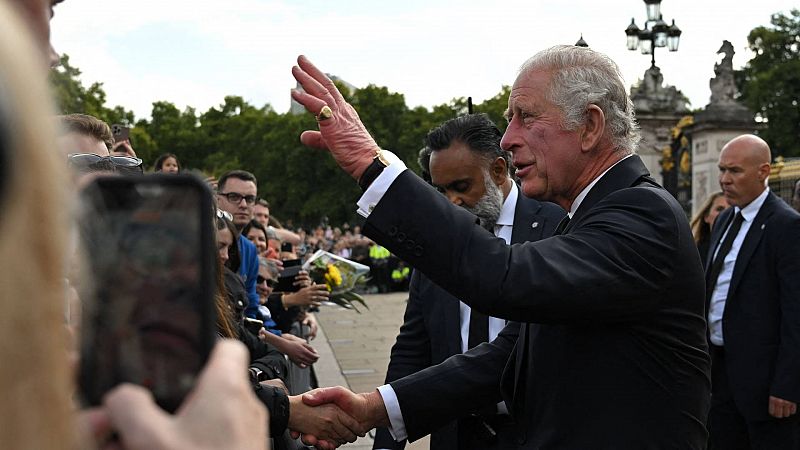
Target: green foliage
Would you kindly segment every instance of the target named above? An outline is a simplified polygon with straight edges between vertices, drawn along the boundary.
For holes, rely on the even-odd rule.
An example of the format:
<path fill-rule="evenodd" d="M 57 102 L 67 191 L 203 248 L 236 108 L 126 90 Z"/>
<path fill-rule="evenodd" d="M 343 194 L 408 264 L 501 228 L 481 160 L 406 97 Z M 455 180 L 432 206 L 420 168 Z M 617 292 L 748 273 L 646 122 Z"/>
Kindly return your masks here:
<path fill-rule="evenodd" d="M 101 83 L 94 83 L 86 89 L 80 80 L 81 70 L 70 65 L 68 56 L 63 55 L 61 67 L 52 73 L 51 80 L 60 110 L 64 113 L 84 113 L 96 116 L 110 123 L 122 123 L 132 126 L 131 137 L 137 153 L 150 168 L 159 155 L 167 152 L 176 154 L 184 169 L 196 170 L 217 178 L 227 170 L 242 169 L 250 171 L 258 178 L 258 194 L 270 201 L 273 215 L 282 220 L 291 219 L 294 224 L 313 226 L 326 216 L 332 224 L 358 222 L 354 201 L 361 195 L 358 186 L 322 151 L 305 147 L 299 140 L 300 133 L 318 127 L 311 114 L 278 114 L 268 104 L 260 108 L 249 104 L 240 96 L 226 96 L 221 104 L 201 113 L 190 107 L 181 111 L 172 103 L 163 100 L 153 103 L 150 119 L 136 120 L 133 113 L 119 106 L 112 108 L 106 106 L 106 95 Z M 351 91 L 341 83 L 337 83 L 345 98 L 353 105 L 379 145 L 396 153 L 412 170 L 419 171 L 417 156 L 426 134 L 444 121 L 466 113 L 468 104 L 465 98 L 458 98 L 429 110 L 423 107 L 409 109 L 402 94 L 391 92 L 385 87 L 373 85 Z M 485 112 L 504 130 L 505 124 L 502 114 L 505 109 L 510 88 L 505 86 L 497 95 L 475 106 L 475 112 Z"/>
<path fill-rule="evenodd" d="M 787 156 L 800 156 L 800 90 L 800 10 L 794 8 L 788 16 L 781 13 L 771 15 L 771 27 L 760 26 L 752 30 L 748 37 L 749 48 L 756 54 L 737 75 L 737 82 L 741 95 L 741 100 L 767 122 L 768 128 L 760 134 L 770 145 L 775 154 Z"/>

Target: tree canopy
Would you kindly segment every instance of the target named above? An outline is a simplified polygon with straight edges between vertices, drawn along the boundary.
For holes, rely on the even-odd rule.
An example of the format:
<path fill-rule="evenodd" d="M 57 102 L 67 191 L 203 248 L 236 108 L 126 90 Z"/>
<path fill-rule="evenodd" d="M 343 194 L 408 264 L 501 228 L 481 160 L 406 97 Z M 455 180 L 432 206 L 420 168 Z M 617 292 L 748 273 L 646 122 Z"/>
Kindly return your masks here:
<path fill-rule="evenodd" d="M 770 27 L 761 26 L 752 30 L 748 37 L 748 46 L 755 55 L 737 75 L 737 82 L 741 95 L 741 100 L 755 112 L 769 126 L 760 134 L 770 145 L 774 154 L 786 156 L 800 156 L 800 81 L 800 10 L 794 9 L 787 15 L 782 13 L 772 14 Z"/>
<path fill-rule="evenodd" d="M 221 104 L 201 113 L 189 106 L 182 111 L 168 101 L 153 102 L 150 118 L 136 119 L 133 113 L 120 106 L 108 107 L 102 83 L 94 83 L 85 88 L 80 79 L 81 71 L 70 64 L 68 55 L 63 55 L 60 67 L 51 73 L 51 80 L 58 107 L 62 113 L 83 113 L 93 115 L 111 124 L 118 123 L 130 126 L 133 146 L 146 165 L 151 166 L 159 155 L 167 152 L 176 154 L 184 168 L 217 177 L 227 170 L 240 169 L 251 171 L 257 177 L 259 195 L 270 202 L 273 215 L 300 225 L 314 226 L 325 216 L 333 223 L 352 222 L 356 220 L 354 200 L 360 194 L 357 185 L 328 157 L 301 144 L 299 138 L 302 131 L 316 127 L 315 119 L 309 114 L 276 113 L 268 104 L 257 108 L 238 96 L 226 96 Z M 386 87 L 371 85 L 351 91 L 340 85 L 344 96 L 355 108 L 380 146 L 392 150 L 413 170 L 418 172 L 417 155 L 429 130 L 446 120 L 466 113 L 467 99 L 458 98 L 429 110 L 423 107 L 409 108 L 402 94 L 389 91 Z M 505 123 L 502 114 L 507 102 L 509 88 L 504 86 L 496 96 L 474 107 L 475 112 L 486 112 L 503 130 Z"/>

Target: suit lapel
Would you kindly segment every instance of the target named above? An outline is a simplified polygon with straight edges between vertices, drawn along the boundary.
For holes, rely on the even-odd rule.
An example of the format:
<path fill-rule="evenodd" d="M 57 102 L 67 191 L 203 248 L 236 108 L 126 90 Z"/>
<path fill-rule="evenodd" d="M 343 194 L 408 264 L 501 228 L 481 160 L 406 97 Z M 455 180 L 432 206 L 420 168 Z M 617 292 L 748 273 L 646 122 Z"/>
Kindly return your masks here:
<path fill-rule="evenodd" d="M 709 247 L 707 255 L 702 255 L 705 259 L 706 275 L 707 277 L 711 269 L 713 255 L 720 243 L 720 241 L 725 230 L 729 227 L 734 215 L 735 208 L 729 207 L 721 213 L 718 217 L 714 227 L 712 229 L 712 233 L 710 238 Z"/>
<path fill-rule="evenodd" d="M 766 231 L 766 224 L 773 213 L 775 208 L 775 202 L 776 197 L 770 192 L 755 218 L 747 234 L 737 255 L 730 286 L 728 293 L 728 299 L 735 292 L 744 272 L 746 271 L 748 263 Z"/>
<path fill-rule="evenodd" d="M 460 300 L 442 290 L 442 298 L 440 299 L 444 304 L 443 311 L 445 319 L 446 332 L 446 340 L 448 347 L 448 356 L 450 356 L 462 353 L 461 341 L 462 343 L 460 317 Z"/>
<path fill-rule="evenodd" d="M 543 231 L 547 224 L 547 218 L 538 214 L 541 209 L 541 205 L 538 201 L 530 199 L 524 196 L 521 190 L 519 190 L 515 207 L 514 219 L 513 223 L 511 239 L 511 244 L 538 240 L 543 237 Z"/>

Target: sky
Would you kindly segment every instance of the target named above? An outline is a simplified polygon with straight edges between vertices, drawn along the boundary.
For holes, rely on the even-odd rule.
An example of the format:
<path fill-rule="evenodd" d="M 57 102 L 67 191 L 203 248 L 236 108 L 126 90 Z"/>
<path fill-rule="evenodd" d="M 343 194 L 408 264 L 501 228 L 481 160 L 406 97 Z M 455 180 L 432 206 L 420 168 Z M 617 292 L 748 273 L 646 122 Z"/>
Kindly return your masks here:
<path fill-rule="evenodd" d="M 444 0 L 361 1 L 357 0 L 69 0 L 56 7 L 51 30 L 57 51 L 68 54 L 72 65 L 80 68 L 85 86 L 96 81 L 103 83 L 109 105 L 122 105 L 143 119 L 150 116 L 152 102 L 163 100 L 204 111 L 222 103 L 225 95 L 238 95 L 257 107 L 269 104 L 278 112 L 288 111 L 294 80 L 290 72 L 298 54 L 306 54 L 318 67 L 360 88 L 372 83 L 403 94 L 409 107 L 438 105 L 459 97 L 472 96 L 475 104 L 496 95 L 503 85 L 512 85 L 520 65 L 537 51 L 558 44 L 574 44 L 581 35 L 592 48 L 607 54 L 619 64 L 628 86 L 640 79 L 650 64 L 650 56 L 627 50 L 624 31 L 633 17 L 641 28 L 646 17 L 643 0 L 504 1 Z M 769 26 L 771 14 L 797 8 L 796 0 L 763 0 L 752 2 L 734 2 L 719 0 L 663 0 L 660 9 L 667 24 L 674 20 L 683 32 L 677 53 L 658 48 L 655 57 L 667 85 L 674 85 L 690 99 L 692 109 L 706 106 L 710 97 L 709 83 L 722 41 L 729 40 L 735 48 L 734 68 L 740 68 L 753 56 L 747 49 L 747 35 L 756 26 Z"/>

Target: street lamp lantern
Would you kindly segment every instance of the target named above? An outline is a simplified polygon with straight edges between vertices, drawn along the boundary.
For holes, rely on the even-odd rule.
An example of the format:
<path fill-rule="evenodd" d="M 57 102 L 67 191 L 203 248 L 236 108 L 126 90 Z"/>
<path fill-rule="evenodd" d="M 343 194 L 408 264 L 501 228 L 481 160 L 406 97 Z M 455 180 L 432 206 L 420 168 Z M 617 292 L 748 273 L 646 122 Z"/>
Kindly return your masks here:
<path fill-rule="evenodd" d="M 643 0 L 646 5 L 647 15 L 647 21 L 657 21 L 660 17 L 661 13 L 660 12 L 660 8 L 661 0 Z"/>
<path fill-rule="evenodd" d="M 647 14 L 647 19 L 642 30 L 637 26 L 633 18 L 631 22 L 625 30 L 627 48 L 632 51 L 639 49 L 643 55 L 651 55 L 651 66 L 655 67 L 655 49 L 659 47 L 666 47 L 671 51 L 677 51 L 680 37 L 681 31 L 675 24 L 674 18 L 671 26 L 664 21 L 660 8 L 662 0 L 644 0 Z"/>
<path fill-rule="evenodd" d="M 640 31 L 639 36 L 639 42 L 641 53 L 646 55 L 654 53 L 653 40 L 653 33 L 647 28 L 647 24 L 644 29 Z"/>
<path fill-rule="evenodd" d="M 637 49 L 639 45 L 639 34 L 640 30 L 636 24 L 634 19 L 632 17 L 631 24 L 626 28 L 625 32 L 627 36 L 627 48 L 632 51 Z"/>
<path fill-rule="evenodd" d="M 575 44 L 575 46 L 582 47 L 589 47 L 588 43 L 586 42 L 581 34 L 580 38 Z"/>
<path fill-rule="evenodd" d="M 660 16 L 658 20 L 654 25 L 652 30 L 654 39 L 654 43 L 655 47 L 665 47 L 667 44 L 669 26 Z"/>
<path fill-rule="evenodd" d="M 668 35 L 667 40 L 667 44 L 669 51 L 673 52 L 678 50 L 679 43 L 682 32 L 675 24 L 675 20 L 673 18 L 672 24 L 669 28 L 667 33 Z"/>

